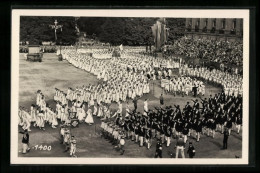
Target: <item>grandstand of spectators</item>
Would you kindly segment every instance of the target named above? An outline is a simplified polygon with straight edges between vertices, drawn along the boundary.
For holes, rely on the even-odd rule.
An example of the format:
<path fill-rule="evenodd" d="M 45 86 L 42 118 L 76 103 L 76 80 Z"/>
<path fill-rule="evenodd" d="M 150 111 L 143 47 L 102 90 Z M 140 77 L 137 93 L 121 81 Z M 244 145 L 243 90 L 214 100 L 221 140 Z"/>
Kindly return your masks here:
<path fill-rule="evenodd" d="M 182 37 L 174 42 L 174 43 L 170 49 L 171 53 L 182 55 L 193 58 L 198 58 L 207 59 L 212 62 L 227 63 L 229 63 L 235 65 L 242 65 L 243 61 L 243 43 L 242 43 L 238 41 L 231 42 L 227 41 L 198 39 L 194 39 L 186 37 Z"/>

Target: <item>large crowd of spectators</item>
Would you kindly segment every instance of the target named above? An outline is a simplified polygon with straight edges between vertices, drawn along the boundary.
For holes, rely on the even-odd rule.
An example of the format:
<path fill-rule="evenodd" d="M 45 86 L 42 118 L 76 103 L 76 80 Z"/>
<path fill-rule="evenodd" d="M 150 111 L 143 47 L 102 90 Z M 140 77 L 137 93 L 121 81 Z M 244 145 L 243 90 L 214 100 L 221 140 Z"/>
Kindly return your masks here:
<path fill-rule="evenodd" d="M 171 53 L 187 56 L 193 58 L 198 58 L 207 59 L 213 62 L 226 63 L 230 63 L 236 65 L 241 65 L 243 61 L 243 45 L 241 42 L 235 41 L 232 42 L 219 40 L 201 39 L 196 39 L 185 37 L 183 37 L 175 41 L 171 48 Z"/>

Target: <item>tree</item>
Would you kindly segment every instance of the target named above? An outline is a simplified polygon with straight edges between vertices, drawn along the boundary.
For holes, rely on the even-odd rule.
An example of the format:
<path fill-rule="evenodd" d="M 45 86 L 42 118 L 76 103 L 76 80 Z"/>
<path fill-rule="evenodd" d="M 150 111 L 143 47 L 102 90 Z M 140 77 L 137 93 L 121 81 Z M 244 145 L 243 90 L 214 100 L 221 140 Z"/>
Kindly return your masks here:
<path fill-rule="evenodd" d="M 61 41 L 64 44 L 74 44 L 78 37 L 75 30 L 76 22 L 78 27 L 81 32 L 86 32 L 91 38 L 94 34 L 98 41 L 99 40 L 106 43 L 110 43 L 113 45 L 117 45 L 121 44 L 133 46 L 134 45 L 145 45 L 148 43 L 153 43 L 153 38 L 152 34 L 151 27 L 159 18 L 140 18 L 126 17 L 122 18 L 118 17 L 81 17 L 77 20 L 73 17 L 52 17 L 22 16 L 20 22 L 20 41 L 30 41 L 30 44 L 39 44 L 43 41 L 55 41 L 54 31 L 48 25 L 54 24 L 55 18 L 59 24 L 63 25 L 62 32 L 57 29 L 58 45 Z M 168 43 L 172 42 L 176 39 L 184 35 L 185 23 L 185 19 L 181 18 L 166 18 L 166 26 L 171 29 L 169 31 Z"/>
<path fill-rule="evenodd" d="M 59 30 L 57 30 L 58 42 L 58 44 L 61 40 L 63 43 L 69 43 L 74 44 L 76 40 L 76 35 L 75 31 L 74 18 L 72 17 L 44 17 L 26 16 L 22 16 L 20 19 L 20 41 L 29 41 L 31 45 L 32 44 L 41 44 L 42 41 L 55 41 L 54 31 L 49 27 L 49 25 L 54 24 L 55 18 L 60 23 L 57 23 L 63 25 L 62 32 Z"/>

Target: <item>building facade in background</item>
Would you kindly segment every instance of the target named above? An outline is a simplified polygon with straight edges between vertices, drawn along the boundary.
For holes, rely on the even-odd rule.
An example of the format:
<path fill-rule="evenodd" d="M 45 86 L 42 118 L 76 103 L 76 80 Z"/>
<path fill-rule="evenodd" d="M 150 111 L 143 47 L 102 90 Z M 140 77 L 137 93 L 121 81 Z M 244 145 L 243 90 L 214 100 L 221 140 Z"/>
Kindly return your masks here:
<path fill-rule="evenodd" d="M 187 18 L 186 20 L 185 29 L 186 29 L 185 36 L 200 39 L 222 40 L 231 41 L 242 41 L 243 37 L 243 19 L 231 18 Z"/>

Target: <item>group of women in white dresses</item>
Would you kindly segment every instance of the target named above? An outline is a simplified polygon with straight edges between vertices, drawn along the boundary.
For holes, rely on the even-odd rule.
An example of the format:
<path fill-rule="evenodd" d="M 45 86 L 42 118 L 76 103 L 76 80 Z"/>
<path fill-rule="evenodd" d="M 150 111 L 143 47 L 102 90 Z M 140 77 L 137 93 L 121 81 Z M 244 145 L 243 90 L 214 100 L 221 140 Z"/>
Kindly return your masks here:
<path fill-rule="evenodd" d="M 80 88 L 76 88 L 75 90 L 69 89 L 66 96 L 70 99 L 75 98 L 79 99 L 80 101 L 84 101 L 89 103 L 94 100 L 97 100 L 98 103 L 103 102 L 109 104 L 112 102 L 126 101 L 128 99 L 133 99 L 138 96 L 140 97 L 144 94 L 150 93 L 149 83 L 146 75 L 137 71 L 141 68 L 135 69 L 134 62 L 131 58 L 127 59 L 122 58 L 118 59 L 114 58 L 108 61 L 104 60 L 96 59 L 95 58 L 79 54 L 77 52 L 73 52 L 73 50 L 63 51 L 65 59 L 77 67 L 83 69 L 92 74 L 96 75 L 101 82 L 97 85 L 84 86 Z M 127 68 L 129 63 L 132 63 L 132 67 L 128 72 Z"/>
<path fill-rule="evenodd" d="M 186 66 L 183 66 L 182 69 L 183 74 L 193 77 L 199 78 L 215 84 L 221 85 L 226 95 L 232 96 L 233 95 L 237 97 L 239 95 L 243 96 L 243 78 L 241 75 L 228 73 L 229 72 L 224 72 L 216 69 L 210 70 L 204 67 L 194 68 L 190 68 Z"/>
<path fill-rule="evenodd" d="M 203 82 L 199 80 L 195 79 L 197 78 L 193 78 L 186 76 L 183 76 L 179 77 L 174 77 L 167 79 L 162 79 L 161 82 L 161 87 L 165 89 L 165 91 L 170 92 L 174 94 L 180 93 L 178 94 L 184 94 L 189 95 L 190 92 L 192 92 L 192 88 L 195 87 L 197 87 L 198 94 L 205 95 L 205 86 Z"/>

